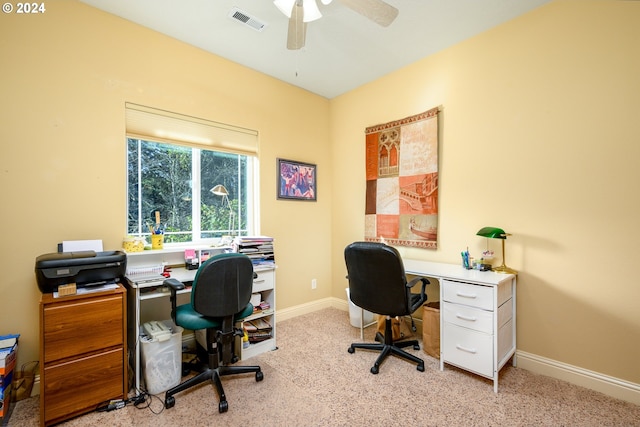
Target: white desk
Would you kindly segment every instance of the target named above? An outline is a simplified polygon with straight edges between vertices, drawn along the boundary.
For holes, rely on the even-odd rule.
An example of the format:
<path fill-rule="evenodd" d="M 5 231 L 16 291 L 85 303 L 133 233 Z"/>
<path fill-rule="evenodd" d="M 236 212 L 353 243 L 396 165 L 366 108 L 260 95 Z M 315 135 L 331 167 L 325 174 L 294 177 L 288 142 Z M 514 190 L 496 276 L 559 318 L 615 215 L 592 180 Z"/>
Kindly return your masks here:
<path fill-rule="evenodd" d="M 165 280 L 163 276 L 156 275 L 155 277 L 127 279 L 128 290 L 127 294 L 128 304 L 128 347 L 133 353 L 133 360 L 129 360 L 134 369 L 134 385 L 136 393 L 140 390 L 141 378 L 141 349 L 140 345 L 142 302 L 158 298 L 167 298 L 171 295 L 169 291 L 156 290 L 152 288 L 160 288 Z M 271 308 L 260 313 L 249 316 L 245 320 L 263 317 L 272 325 L 272 338 L 249 346 L 249 348 L 238 347 L 241 359 L 245 359 L 265 351 L 276 349 L 275 300 L 275 266 L 255 266 L 254 270 L 258 275 L 253 284 L 253 292 L 258 292 L 262 294 L 262 298 L 270 303 Z M 139 266 L 162 263 L 178 265 L 177 260 L 182 260 L 183 247 L 172 250 L 152 251 L 129 254 L 128 265 Z M 194 280 L 197 270 L 190 270 L 173 267 L 171 271 L 171 277 L 188 284 Z M 190 285 L 177 294 L 188 294 L 192 291 Z M 214 252 L 226 252 L 229 248 L 214 248 Z M 165 318 L 156 320 L 170 319 L 168 312 Z"/>
<path fill-rule="evenodd" d="M 444 363 L 450 364 L 493 380 L 494 392 L 498 392 L 498 376 L 500 370 L 511 357 L 515 367 L 516 333 L 516 276 L 512 274 L 502 274 L 489 271 L 467 270 L 459 265 L 403 259 L 406 274 L 436 278 L 440 283 L 440 369 L 444 370 Z"/>

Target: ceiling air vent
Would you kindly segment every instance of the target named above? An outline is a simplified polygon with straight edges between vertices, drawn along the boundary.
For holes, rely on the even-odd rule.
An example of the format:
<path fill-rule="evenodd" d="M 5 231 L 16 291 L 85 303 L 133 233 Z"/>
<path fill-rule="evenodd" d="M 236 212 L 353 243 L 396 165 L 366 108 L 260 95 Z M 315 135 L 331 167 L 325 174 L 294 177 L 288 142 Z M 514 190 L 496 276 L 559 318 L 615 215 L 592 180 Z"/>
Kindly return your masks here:
<path fill-rule="evenodd" d="M 241 10 L 234 6 L 229 13 L 228 16 L 233 19 L 238 21 L 251 28 L 261 33 L 267 25 L 266 23 L 262 22 L 256 18 L 245 12 Z"/>

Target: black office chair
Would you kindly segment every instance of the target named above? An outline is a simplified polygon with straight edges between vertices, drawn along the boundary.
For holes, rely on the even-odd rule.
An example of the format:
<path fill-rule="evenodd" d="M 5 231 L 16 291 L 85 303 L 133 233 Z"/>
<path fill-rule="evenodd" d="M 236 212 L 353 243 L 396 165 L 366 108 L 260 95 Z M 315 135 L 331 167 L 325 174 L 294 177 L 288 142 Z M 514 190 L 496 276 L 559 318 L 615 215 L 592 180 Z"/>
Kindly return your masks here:
<path fill-rule="evenodd" d="M 401 341 L 394 342 L 392 338 L 392 317 L 410 315 L 418 309 L 427 299 L 425 291 L 426 285 L 430 283 L 426 278 L 416 277 L 408 283 L 406 278 L 402 259 L 396 249 L 383 243 L 371 242 L 354 242 L 346 247 L 344 254 L 348 273 L 349 291 L 350 299 L 355 305 L 371 312 L 386 316 L 384 339 L 382 343 L 354 343 L 349 347 L 348 352 L 353 354 L 356 348 L 379 351 L 381 352 L 370 371 L 374 374 L 378 374 L 381 363 L 391 354 L 395 355 L 418 364 L 417 370 L 423 372 L 425 368 L 423 360 L 402 349 L 411 345 L 416 351 L 420 348 L 417 340 Z M 411 289 L 418 281 L 422 283 L 421 291 L 418 295 L 411 293 Z"/>
<path fill-rule="evenodd" d="M 252 263 L 246 255 L 235 253 L 218 254 L 204 262 L 197 271 L 193 282 L 190 303 L 175 307 L 177 291 L 184 288 L 183 284 L 176 279 L 168 279 L 164 282 L 171 290 L 172 317 L 177 325 L 190 330 L 206 329 L 208 365 L 205 370 L 166 392 L 164 405 L 168 409 L 175 405 L 175 394 L 209 380 L 215 385 L 219 396 L 219 413 L 228 411 L 228 405 L 220 377 L 236 374 L 255 373 L 255 381 L 263 381 L 263 374 L 259 366 L 227 366 L 238 361 L 238 357 L 234 353 L 235 338 L 243 336 L 243 329 L 236 328 L 235 324 L 253 313 L 253 307 L 249 302 L 251 297 L 254 274 Z"/>

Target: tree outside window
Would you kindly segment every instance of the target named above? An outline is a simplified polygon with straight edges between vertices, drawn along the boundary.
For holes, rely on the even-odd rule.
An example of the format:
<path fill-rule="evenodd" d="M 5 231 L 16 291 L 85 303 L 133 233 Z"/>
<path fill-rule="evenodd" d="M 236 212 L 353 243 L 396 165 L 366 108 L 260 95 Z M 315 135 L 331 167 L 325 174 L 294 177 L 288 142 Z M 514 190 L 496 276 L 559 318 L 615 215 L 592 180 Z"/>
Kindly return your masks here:
<path fill-rule="evenodd" d="M 253 158 L 248 156 L 164 143 L 127 138 L 128 155 L 127 210 L 128 215 L 127 234 L 135 236 L 147 236 L 155 222 L 155 211 L 160 212 L 160 221 L 165 229 L 165 243 L 202 242 L 224 236 L 252 234 L 249 218 L 249 208 L 252 197 L 250 179 Z M 217 185 L 223 185 L 228 191 L 228 201 L 223 197 L 212 193 L 211 189 Z"/>

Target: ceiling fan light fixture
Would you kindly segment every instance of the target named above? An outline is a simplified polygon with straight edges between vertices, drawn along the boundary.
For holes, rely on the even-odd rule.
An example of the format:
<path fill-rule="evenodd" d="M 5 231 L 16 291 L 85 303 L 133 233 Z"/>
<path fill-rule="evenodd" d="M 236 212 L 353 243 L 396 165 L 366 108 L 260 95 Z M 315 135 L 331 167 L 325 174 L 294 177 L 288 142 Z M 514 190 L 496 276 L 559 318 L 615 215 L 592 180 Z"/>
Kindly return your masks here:
<path fill-rule="evenodd" d="M 317 5 L 315 0 L 302 0 L 302 6 L 304 13 L 303 22 L 310 22 L 318 19 L 322 17 L 322 15 Z M 276 6 L 283 14 L 289 18 L 291 18 L 293 8 L 298 0 L 275 0 L 273 2 Z"/>
<path fill-rule="evenodd" d="M 310 22 L 318 19 L 322 17 L 322 15 L 316 3 L 316 0 L 303 0 L 304 15 L 303 22 Z"/>

